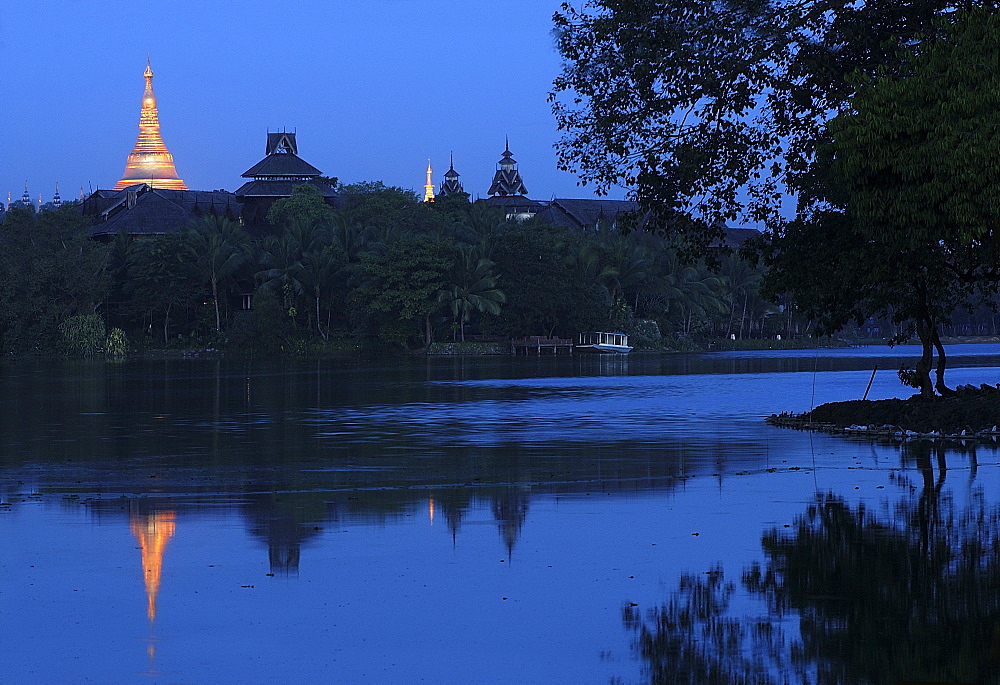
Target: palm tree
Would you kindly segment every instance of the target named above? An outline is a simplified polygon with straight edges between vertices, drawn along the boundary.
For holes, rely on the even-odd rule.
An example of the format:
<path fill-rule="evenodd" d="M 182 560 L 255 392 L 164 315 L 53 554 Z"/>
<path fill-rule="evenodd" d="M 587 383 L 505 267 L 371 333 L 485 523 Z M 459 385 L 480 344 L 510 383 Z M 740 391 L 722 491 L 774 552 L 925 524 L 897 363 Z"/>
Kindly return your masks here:
<path fill-rule="evenodd" d="M 563 261 L 569 269 L 575 273 L 584 283 L 601 283 L 602 266 L 600 250 L 589 240 L 579 240 L 571 245 L 567 251 Z"/>
<path fill-rule="evenodd" d="M 439 291 L 438 301 L 447 307 L 461 331 L 461 341 L 465 342 L 464 331 L 464 324 L 470 320 L 472 311 L 496 315 L 500 313 L 500 305 L 507 301 L 504 293 L 496 287 L 498 278 L 493 272 L 494 262 L 481 256 L 478 246 L 462 245 L 457 247 L 456 265 L 451 284 Z"/>
<path fill-rule="evenodd" d="M 329 244 L 331 239 L 329 227 L 323 224 L 297 218 L 292 220 L 284 230 L 282 235 L 289 235 L 298 245 L 301 253 L 311 252 Z"/>
<path fill-rule="evenodd" d="M 227 281 L 247 259 L 248 237 L 239 224 L 224 217 L 211 215 L 203 217 L 184 229 L 183 239 L 191 260 L 192 269 L 203 282 L 210 283 L 215 310 L 216 330 L 221 332 L 221 320 L 219 302 L 219 284 Z"/>
<path fill-rule="evenodd" d="M 666 301 L 666 313 L 679 320 L 680 327 L 684 334 L 690 334 L 695 317 L 708 321 L 715 315 L 726 313 L 727 307 L 721 296 L 723 288 L 722 278 L 713 275 L 702 265 L 691 265 L 681 266 L 673 254 L 667 261 L 673 263 L 672 268 L 666 270 L 663 279 L 663 290 Z"/>
<path fill-rule="evenodd" d="M 729 301 L 730 309 L 728 328 L 726 335 L 727 339 L 733 332 L 737 309 L 740 309 L 738 336 L 742 340 L 746 323 L 748 310 L 753 311 L 754 306 L 760 299 L 758 287 L 760 283 L 761 273 L 750 265 L 746 260 L 734 255 L 725 255 L 722 260 L 720 273 L 726 290 L 725 298 Z"/>
<path fill-rule="evenodd" d="M 327 245 L 320 248 L 318 247 L 303 253 L 300 272 L 302 285 L 313 293 L 315 305 L 316 328 L 321 337 L 327 340 L 329 332 L 329 322 L 325 332 L 321 324 L 321 304 L 323 293 L 329 290 L 342 264 L 337 248 L 332 245 Z"/>
<path fill-rule="evenodd" d="M 280 237 L 271 236 L 264 245 L 263 268 L 255 274 L 255 278 L 261 285 L 282 296 L 284 309 L 289 310 L 294 306 L 295 299 L 305 291 L 302 281 L 302 251 L 299 241 L 288 232 L 284 232 Z"/>
<path fill-rule="evenodd" d="M 469 209 L 468 215 L 463 225 L 457 227 L 456 231 L 460 238 L 471 244 L 478 246 L 481 256 L 488 259 L 492 256 L 494 238 L 498 233 L 511 225 L 503 211 L 478 202 L 472 204 Z"/>
<path fill-rule="evenodd" d="M 638 290 L 647 282 L 649 273 L 654 261 L 650 253 L 646 248 L 620 236 L 615 236 L 608 247 L 604 267 L 597 279 L 608 289 L 612 303 L 626 295 L 626 291 L 634 291 L 636 296 L 634 308 L 638 306 Z"/>
<path fill-rule="evenodd" d="M 332 242 L 339 246 L 345 261 L 345 266 L 353 275 L 361 261 L 361 255 L 369 244 L 373 231 L 372 227 L 363 227 L 338 215 L 333 222 L 330 229 Z"/>

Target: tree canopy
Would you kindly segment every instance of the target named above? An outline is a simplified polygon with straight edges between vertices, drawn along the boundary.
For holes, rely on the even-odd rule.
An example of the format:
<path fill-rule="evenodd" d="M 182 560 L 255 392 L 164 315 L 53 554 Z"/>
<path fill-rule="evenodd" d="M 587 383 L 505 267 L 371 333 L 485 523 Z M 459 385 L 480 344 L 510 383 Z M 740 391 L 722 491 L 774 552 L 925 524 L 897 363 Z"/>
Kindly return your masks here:
<path fill-rule="evenodd" d="M 721 237 L 721 220 L 765 221 L 770 233 L 757 247 L 771 268 L 764 285 L 773 298 L 786 295 L 827 334 L 876 314 L 899 324 L 891 342 L 900 342 L 917 333 L 924 351 L 911 382 L 932 396 L 930 373 L 934 348 L 938 348 L 937 389 L 944 393 L 945 358 L 938 331 L 958 305 L 971 306 L 973 296 L 993 295 L 999 276 L 994 234 L 1000 201 L 997 180 L 997 33 L 994 2 L 924 0 L 855 2 L 846 0 L 682 0 L 670 2 L 590 0 L 579 10 L 566 3 L 555 19 L 564 66 L 550 97 L 564 138 L 559 145 L 561 164 L 604 191 L 616 184 L 631 188 L 652 229 L 671 234 L 698 254 Z M 780 204 L 788 196 L 797 200 L 794 218 L 783 217 Z"/>
<path fill-rule="evenodd" d="M 958 305 L 970 305 L 974 296 L 992 293 L 1000 275 L 996 231 L 1000 197 L 1000 181 L 996 175 L 1000 100 L 998 62 L 1000 55 L 1000 17 L 978 10 L 951 17 L 938 39 L 908 48 L 895 71 L 857 76 L 857 90 L 850 107 L 831 121 L 811 169 L 811 186 L 801 188 L 797 218 L 776 230 L 766 252 L 771 269 L 764 282 L 772 294 L 787 290 L 826 333 L 874 314 L 888 315 L 902 325 L 890 342 L 903 342 L 915 332 L 924 348 L 913 382 L 926 395 L 949 392 L 944 383 L 945 356 L 938 332 Z M 931 385 L 930 372 L 934 347 L 938 350 L 936 385 Z"/>
<path fill-rule="evenodd" d="M 60 347 L 59 325 L 70 316 L 93 314 L 102 306 L 109 291 L 108 257 L 111 247 L 92 242 L 87 231 L 88 221 L 81 216 L 77 203 L 67 203 L 57 210 L 36 213 L 30 210 L 14 208 L 7 212 L 0 235 L 0 346 L 5 353 L 32 351 L 49 351 Z"/>
<path fill-rule="evenodd" d="M 892 46 L 913 45 L 941 34 L 941 21 L 970 6 L 995 7 L 995 3 L 966 0 L 881 0 L 859 3 L 849 0 L 677 0 L 669 3 L 644 0 L 589 0 L 576 7 L 566 2 L 553 19 L 564 67 L 549 96 L 563 138 L 557 145 L 561 166 L 605 192 L 615 185 L 628 188 L 651 218 L 650 226 L 677 235 L 701 250 L 721 236 L 719 220 L 779 220 L 783 194 L 805 183 L 827 121 L 848 107 L 857 87 L 852 74 L 893 73 L 905 56 Z"/>

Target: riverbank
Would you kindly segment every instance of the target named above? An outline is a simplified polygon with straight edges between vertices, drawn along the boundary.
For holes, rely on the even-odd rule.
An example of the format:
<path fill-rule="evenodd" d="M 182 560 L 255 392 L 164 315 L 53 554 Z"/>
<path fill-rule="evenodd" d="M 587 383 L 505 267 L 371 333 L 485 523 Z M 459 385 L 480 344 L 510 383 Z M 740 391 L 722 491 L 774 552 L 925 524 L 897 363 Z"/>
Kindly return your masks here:
<path fill-rule="evenodd" d="M 278 350 L 266 353 L 303 357 L 348 356 L 494 356 L 511 354 L 510 340 L 469 340 L 462 342 L 434 342 L 429 348 L 407 351 L 397 347 L 382 346 L 375 348 L 367 346 L 360 340 L 349 337 L 332 337 L 328 340 L 290 340 Z M 886 346 L 885 340 L 844 340 L 831 338 L 755 339 L 736 340 L 724 339 L 696 342 L 689 339 L 665 340 L 653 345 L 637 345 L 631 355 L 650 355 L 683 353 L 818 349 L 832 349 L 853 347 Z M 209 344 L 190 347 L 143 347 L 129 352 L 128 356 L 155 359 L 215 357 L 222 356 L 255 356 L 264 352 Z M 981 343 L 1000 344 L 1000 338 L 986 337 L 948 338 L 948 344 Z"/>
<path fill-rule="evenodd" d="M 1000 386 L 983 385 L 979 387 L 963 386 L 952 396 L 927 398 L 916 395 L 908 399 L 855 400 L 823 404 L 809 412 L 797 415 L 782 414 L 769 416 L 767 422 L 778 426 L 832 432 L 864 433 L 894 437 L 911 437 L 920 436 L 972 438 L 976 437 L 993 439 L 1000 434 Z"/>

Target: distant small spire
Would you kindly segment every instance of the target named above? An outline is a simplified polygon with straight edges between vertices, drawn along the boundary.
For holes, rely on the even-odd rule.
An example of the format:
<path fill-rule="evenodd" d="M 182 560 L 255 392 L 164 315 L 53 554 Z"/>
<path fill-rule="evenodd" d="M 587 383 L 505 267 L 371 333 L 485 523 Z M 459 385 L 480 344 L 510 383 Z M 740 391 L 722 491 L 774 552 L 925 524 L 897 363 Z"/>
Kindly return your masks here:
<path fill-rule="evenodd" d="M 423 202 L 434 202 L 435 198 L 434 191 L 434 186 L 432 182 L 432 171 L 430 159 L 428 159 L 428 164 L 426 172 L 426 182 L 424 186 L 424 193 Z"/>
<path fill-rule="evenodd" d="M 59 191 L 59 185 L 57 180 L 55 187 L 55 191 L 52 202 L 55 207 L 60 207 L 62 203 Z"/>

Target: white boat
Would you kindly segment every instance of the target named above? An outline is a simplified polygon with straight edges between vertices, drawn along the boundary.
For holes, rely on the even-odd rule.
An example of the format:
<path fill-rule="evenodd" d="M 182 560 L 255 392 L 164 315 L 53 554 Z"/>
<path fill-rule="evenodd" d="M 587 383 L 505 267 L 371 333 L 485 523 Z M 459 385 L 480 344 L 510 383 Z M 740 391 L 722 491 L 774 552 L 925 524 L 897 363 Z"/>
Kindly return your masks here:
<path fill-rule="evenodd" d="M 575 351 L 589 353 L 618 354 L 628 354 L 633 348 L 628 345 L 628 336 L 620 332 L 586 332 L 579 335 L 578 341 L 574 347 Z"/>

